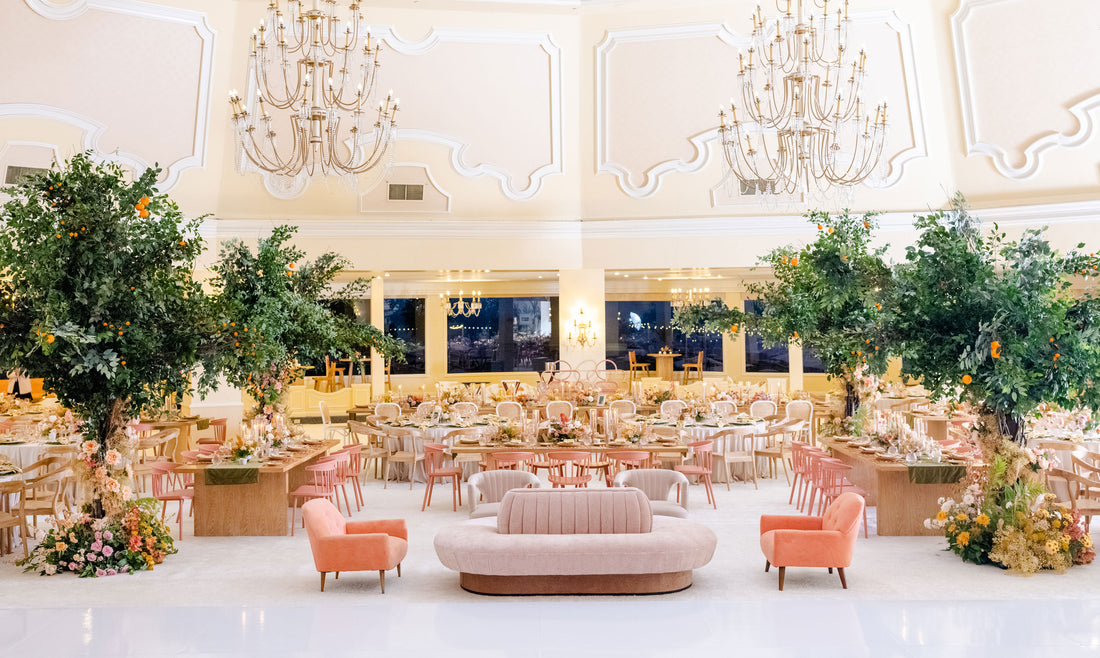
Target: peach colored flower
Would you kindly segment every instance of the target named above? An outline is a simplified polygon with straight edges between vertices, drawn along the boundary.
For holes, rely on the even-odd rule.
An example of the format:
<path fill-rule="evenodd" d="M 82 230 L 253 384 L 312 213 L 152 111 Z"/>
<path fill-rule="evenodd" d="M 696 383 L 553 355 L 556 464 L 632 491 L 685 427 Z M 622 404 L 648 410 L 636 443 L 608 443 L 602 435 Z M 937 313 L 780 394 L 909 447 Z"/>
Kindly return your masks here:
<path fill-rule="evenodd" d="M 106 456 L 106 462 L 110 465 L 117 465 L 121 461 L 122 455 L 117 451 L 112 449 L 107 451 Z"/>

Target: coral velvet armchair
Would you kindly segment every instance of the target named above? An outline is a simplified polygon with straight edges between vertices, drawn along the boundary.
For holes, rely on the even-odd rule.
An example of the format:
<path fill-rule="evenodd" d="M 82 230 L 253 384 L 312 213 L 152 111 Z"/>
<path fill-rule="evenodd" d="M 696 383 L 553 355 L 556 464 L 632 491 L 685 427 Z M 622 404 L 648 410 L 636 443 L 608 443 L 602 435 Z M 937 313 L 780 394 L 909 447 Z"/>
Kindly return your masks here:
<path fill-rule="evenodd" d="M 765 573 L 774 565 L 779 568 L 779 591 L 783 590 L 786 567 L 825 567 L 832 573 L 832 568 L 837 568 L 843 588 L 847 589 L 844 568 L 850 566 L 865 503 L 863 497 L 852 492 L 846 492 L 837 497 L 821 517 L 795 515 L 789 516 L 763 515 L 760 520 L 760 544 L 766 559 Z"/>
<path fill-rule="evenodd" d="M 402 519 L 347 522 L 336 507 L 328 499 L 314 499 L 302 506 L 304 520 L 316 568 L 321 573 L 321 589 L 323 593 L 327 573 L 335 571 L 337 579 L 341 571 L 363 571 L 378 570 L 383 594 L 385 585 L 385 571 L 396 568 L 399 578 L 401 574 L 401 563 L 408 550 L 406 522 Z"/>

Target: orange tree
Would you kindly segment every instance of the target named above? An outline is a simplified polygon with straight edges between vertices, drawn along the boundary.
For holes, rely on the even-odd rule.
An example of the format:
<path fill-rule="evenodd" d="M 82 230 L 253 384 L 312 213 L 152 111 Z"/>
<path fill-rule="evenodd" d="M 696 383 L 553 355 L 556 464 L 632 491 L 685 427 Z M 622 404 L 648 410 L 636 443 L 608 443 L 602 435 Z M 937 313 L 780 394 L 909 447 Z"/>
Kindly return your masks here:
<path fill-rule="evenodd" d="M 45 387 L 82 418 L 81 466 L 90 499 L 89 510 L 97 517 L 122 514 L 131 494 L 125 471 L 128 440 L 122 426 L 146 405 L 160 405 L 167 395 L 189 391 L 191 374 L 211 332 L 206 296 L 191 275 L 195 258 L 202 250 L 195 220 L 184 220 L 176 204 L 153 188 L 159 171 L 151 168 L 130 181 L 119 166 L 94 163 L 87 154 L 77 154 L 62 167 L 5 189 L 11 197 L 0 213 L 0 269 L 4 277 L 0 307 L 0 367 L 22 366 L 31 377 L 43 378 Z"/>
<path fill-rule="evenodd" d="M 834 216 L 820 211 L 810 211 L 805 218 L 817 229 L 816 239 L 803 247 L 788 246 L 777 248 L 762 258 L 760 263 L 772 267 L 773 280 L 748 286 L 748 292 L 763 301 L 762 315 L 747 314 L 718 302 L 688 306 L 679 310 L 674 321 L 683 330 L 725 331 L 734 334 L 741 330 L 760 336 L 769 344 L 784 345 L 792 342 L 810 346 L 822 361 L 828 376 L 841 380 L 846 396 L 845 415 L 850 417 L 858 405 L 856 376 L 865 371 L 881 375 L 886 369 L 889 349 L 882 323 L 885 314 L 884 303 L 890 296 L 891 271 L 882 258 L 886 247 L 873 248 L 870 243 L 877 221 L 875 215 L 852 216 L 846 210 Z"/>
<path fill-rule="evenodd" d="M 241 240 L 234 239 L 223 244 L 213 269 L 215 276 L 210 283 L 215 292 L 218 321 L 214 337 L 219 348 L 208 362 L 204 377 L 209 386 L 220 376 L 246 391 L 258 404 L 251 414 L 271 414 L 277 410 L 289 384 L 302 373 L 298 361 L 320 361 L 326 356 L 341 357 L 377 349 L 387 359 L 403 360 L 403 342 L 387 336 L 375 327 L 355 322 L 353 318 L 332 312 L 333 306 L 365 295 L 370 281 L 355 279 L 338 288 L 335 284 L 349 262 L 335 253 L 324 253 L 312 261 L 304 260 L 304 252 L 289 242 L 297 228 L 290 226 L 277 226 L 267 238 L 260 238 L 255 252 Z"/>
<path fill-rule="evenodd" d="M 1083 253 L 1084 243 L 1064 254 L 1052 248 L 1042 229 L 1025 231 L 1019 240 L 1011 241 L 995 227 L 992 233 L 983 233 L 980 222 L 967 212 L 961 195 L 952 209 L 917 218 L 918 242 L 907 249 L 907 261 L 896 268 L 893 311 L 889 320 L 891 339 L 897 342 L 904 357 L 903 373 L 921 378 L 924 385 L 935 397 L 967 400 L 980 407 L 989 429 L 1023 443 L 1024 418 L 1044 402 L 1067 407 L 1100 408 L 1100 303 L 1090 290 L 1075 292 L 1072 288 L 1073 278 L 1095 276 L 1100 268 L 1096 255 Z"/>

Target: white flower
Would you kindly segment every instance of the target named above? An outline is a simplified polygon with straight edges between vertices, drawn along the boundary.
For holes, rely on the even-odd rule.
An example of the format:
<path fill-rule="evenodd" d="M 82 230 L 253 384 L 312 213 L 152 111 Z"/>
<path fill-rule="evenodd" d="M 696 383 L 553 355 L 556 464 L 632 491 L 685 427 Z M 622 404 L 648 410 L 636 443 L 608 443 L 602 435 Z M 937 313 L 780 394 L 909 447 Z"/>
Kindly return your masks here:
<path fill-rule="evenodd" d="M 941 510 L 945 512 L 949 512 L 951 508 L 954 503 L 955 502 L 949 499 L 944 501 L 941 505 Z"/>
<path fill-rule="evenodd" d="M 132 489 L 128 486 L 122 486 L 120 494 L 123 500 L 127 501 L 131 499 L 133 495 Z"/>
<path fill-rule="evenodd" d="M 974 497 L 970 494 L 968 493 L 964 495 L 963 500 L 963 504 L 968 505 L 972 505 L 974 502 Z"/>
<path fill-rule="evenodd" d="M 45 575 L 52 575 L 56 574 L 56 566 L 52 564 L 46 564 L 45 567 Z"/>

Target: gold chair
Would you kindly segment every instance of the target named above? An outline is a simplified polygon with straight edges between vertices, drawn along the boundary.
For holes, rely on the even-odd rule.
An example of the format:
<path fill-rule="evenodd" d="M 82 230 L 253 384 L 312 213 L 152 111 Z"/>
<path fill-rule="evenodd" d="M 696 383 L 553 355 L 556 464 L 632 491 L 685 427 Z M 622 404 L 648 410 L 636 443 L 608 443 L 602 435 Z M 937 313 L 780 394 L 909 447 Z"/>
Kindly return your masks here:
<path fill-rule="evenodd" d="M 686 384 L 695 379 L 702 381 L 703 377 L 702 372 L 704 357 L 704 353 L 701 349 L 697 356 L 697 362 L 685 362 L 683 365 L 683 383 Z"/>

